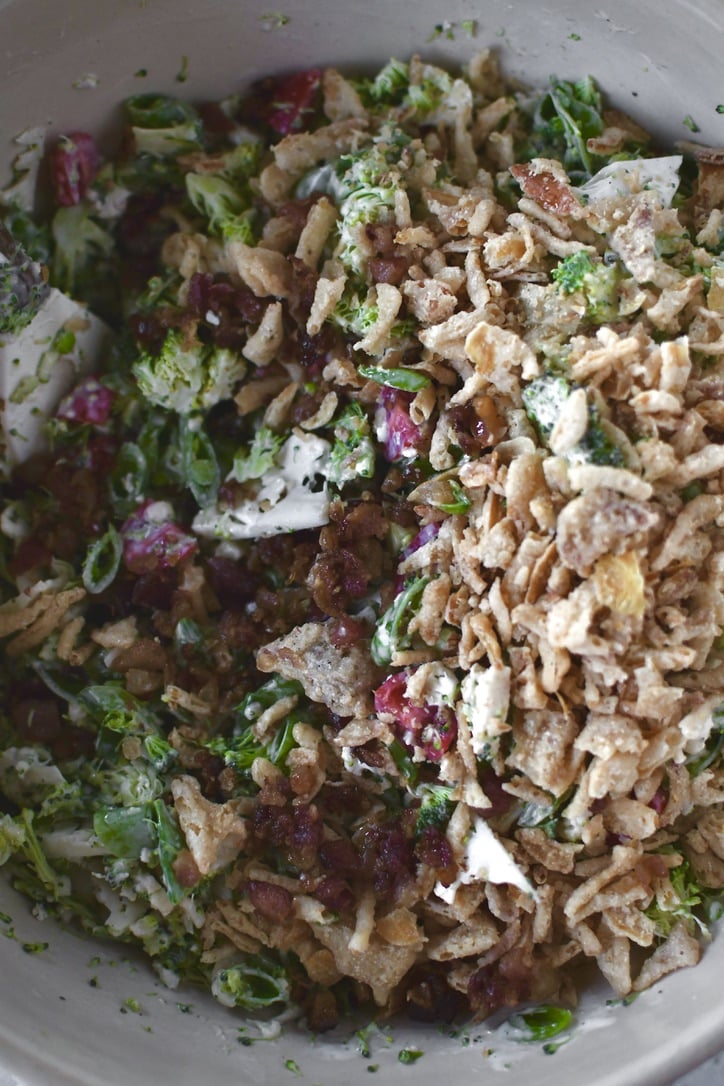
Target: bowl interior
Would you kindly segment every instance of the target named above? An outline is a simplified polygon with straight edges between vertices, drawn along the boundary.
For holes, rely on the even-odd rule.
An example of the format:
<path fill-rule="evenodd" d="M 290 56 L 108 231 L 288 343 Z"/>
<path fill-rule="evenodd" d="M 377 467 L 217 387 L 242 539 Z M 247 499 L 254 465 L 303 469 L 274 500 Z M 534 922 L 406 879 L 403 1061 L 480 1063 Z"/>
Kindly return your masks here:
<path fill-rule="evenodd" d="M 615 105 L 626 110 L 668 144 L 693 136 L 701 143 L 724 144 L 724 124 L 715 77 L 724 44 L 724 4 L 711 0 L 693 6 L 686 0 L 669 0 L 665 19 L 656 0 L 614 0 L 604 8 L 563 0 L 551 10 L 537 0 L 509 3 L 449 1 L 442 25 L 439 5 L 423 0 L 405 4 L 374 0 L 352 7 L 335 0 L 290 0 L 283 5 L 284 19 L 272 18 L 263 0 L 230 3 L 226 0 L 101 0 L 0 0 L 0 181 L 13 154 L 12 138 L 28 125 L 43 125 L 50 131 L 87 128 L 112 139 L 117 103 L 128 95 L 149 89 L 197 99 L 220 97 L 269 72 L 328 63 L 346 70 L 378 66 L 390 56 L 406 57 L 417 51 L 431 61 L 455 65 L 485 46 L 499 51 L 506 73 L 532 84 L 544 84 L 552 73 L 569 79 L 592 73 Z M 369 1033 L 369 1057 L 351 1029 L 313 1040 L 290 1024 L 279 1041 L 250 1043 L 242 1019 L 194 991 L 164 989 L 145 964 L 126 955 L 123 947 L 90 942 L 31 916 L 27 906 L 0 878 L 0 966 L 3 975 L 0 1020 L 0 1086 L 16 1081 L 15 1072 L 29 1083 L 137 1084 L 235 1081 L 247 1084 L 292 1082 L 298 1071 L 308 1083 L 359 1086 L 378 1065 L 377 1081 L 390 1082 L 413 1072 L 419 1086 L 430 1086 L 453 1068 L 459 1082 L 510 1069 L 509 1081 L 535 1081 L 537 1085 L 586 1082 L 591 1086 L 665 1083 L 714 1052 L 724 1036 L 724 1008 L 719 977 L 724 964 L 724 942 L 715 939 L 696 971 L 676 974 L 628 1006 L 607 1002 L 611 994 L 599 986 L 586 993 L 568 1041 L 551 1056 L 539 1044 L 523 1045 L 487 1024 L 451 1036 L 435 1028 L 398 1026 Z M 405 1046 L 425 1052 L 412 1069 L 401 1065 L 397 1056 Z"/>

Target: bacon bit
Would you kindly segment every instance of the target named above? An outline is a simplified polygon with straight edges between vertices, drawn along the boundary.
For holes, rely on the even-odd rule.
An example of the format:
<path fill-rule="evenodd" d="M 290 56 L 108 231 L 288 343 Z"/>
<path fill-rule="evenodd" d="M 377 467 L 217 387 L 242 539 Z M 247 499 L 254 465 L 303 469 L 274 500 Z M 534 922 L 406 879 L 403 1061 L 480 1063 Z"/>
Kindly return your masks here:
<path fill-rule="evenodd" d="M 374 890 L 378 897 L 384 899 L 396 897 L 403 887 L 413 879 L 414 863 L 411 845 L 400 828 L 393 826 L 372 825 L 366 828 L 363 835 L 362 856 L 362 869 L 372 880 Z"/>
<path fill-rule="evenodd" d="M 190 851 L 186 849 L 182 849 L 178 854 L 172 865 L 174 873 L 178 882 L 184 889 L 190 889 L 199 883 L 201 875 L 194 859 Z"/>
<path fill-rule="evenodd" d="M 408 271 L 409 263 L 408 257 L 401 255 L 380 256 L 371 258 L 368 262 L 369 273 L 373 281 L 379 283 L 387 283 L 397 286 L 402 283 Z"/>
<path fill-rule="evenodd" d="M 504 1007 L 513 1007 L 525 1001 L 530 996 L 531 986 L 531 969 L 529 964 L 522 961 L 520 955 L 514 952 L 503 957 L 499 961 L 483 967 L 472 974 L 468 982 L 468 999 L 477 1019 L 485 1018 Z"/>
<path fill-rule="evenodd" d="M 351 876 L 359 873 L 360 867 L 360 858 L 359 854 L 351 842 L 343 838 L 325 840 L 320 846 L 319 854 L 322 865 L 327 869 L 335 872 L 339 876 Z"/>
<path fill-rule="evenodd" d="M 421 968 L 410 974 L 410 982 L 405 994 L 406 1011 L 413 1020 L 425 1022 L 452 1022 L 463 1009 L 464 1002 L 462 995 L 449 987 L 443 975 L 432 968 Z"/>
<path fill-rule="evenodd" d="M 422 863 L 434 868 L 441 869 L 449 868 L 453 864 L 454 858 L 452 848 L 446 836 L 437 828 L 429 825 L 423 832 L 415 846 L 415 856 Z"/>
<path fill-rule="evenodd" d="M 21 542 L 15 554 L 8 562 L 8 573 L 14 578 L 18 577 L 32 569 L 47 565 L 53 557 L 53 553 L 44 542 L 36 537 L 30 537 Z"/>
<path fill-rule="evenodd" d="M 339 876 L 323 876 L 318 883 L 314 892 L 315 896 L 328 908 L 337 912 L 341 912 L 353 909 L 355 904 L 355 897 L 347 882 Z"/>
<path fill-rule="evenodd" d="M 569 185 L 557 178 L 552 172 L 538 170 L 531 164 L 517 164 L 510 167 L 510 172 L 518 182 L 524 193 L 545 209 L 559 215 L 575 217 L 580 217 L 583 209 Z"/>
<path fill-rule="evenodd" d="M 290 916 L 293 910 L 293 898 L 290 892 L 284 887 L 264 881 L 256 880 L 249 880 L 247 887 L 250 900 L 255 909 L 263 916 L 270 920 L 284 921 Z"/>
<path fill-rule="evenodd" d="M 306 1010 L 307 1027 L 315 1034 L 327 1032 L 336 1027 L 339 1021 L 339 1011 L 334 994 L 325 988 L 313 992 Z"/>

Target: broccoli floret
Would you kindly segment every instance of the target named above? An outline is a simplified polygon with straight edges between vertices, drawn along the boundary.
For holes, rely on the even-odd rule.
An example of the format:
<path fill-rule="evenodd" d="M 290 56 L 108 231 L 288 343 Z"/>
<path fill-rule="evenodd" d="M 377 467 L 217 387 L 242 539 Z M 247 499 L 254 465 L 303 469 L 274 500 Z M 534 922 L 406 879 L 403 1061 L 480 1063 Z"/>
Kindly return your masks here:
<path fill-rule="evenodd" d="M 23 826 L 9 814 L 0 814 L 0 866 L 6 863 L 12 856 L 21 850 L 25 842 L 25 831 Z"/>
<path fill-rule="evenodd" d="M 342 412 L 334 427 L 335 442 L 332 448 L 328 469 L 328 480 L 338 487 L 359 477 L 370 478 L 374 475 L 375 463 L 375 449 L 369 433 L 369 421 L 358 403 L 352 403 Z"/>
<path fill-rule="evenodd" d="M 55 247 L 52 282 L 60 289 L 73 296 L 81 296 L 87 293 L 85 287 L 93 288 L 95 279 L 99 274 L 99 264 L 109 261 L 115 246 L 112 236 L 93 219 L 86 204 L 80 203 L 70 207 L 63 207 L 57 210 L 52 222 L 52 231 Z"/>
<path fill-rule="evenodd" d="M 582 249 L 564 258 L 552 272 L 552 277 L 557 283 L 562 293 L 569 294 L 583 289 L 585 277 L 594 270 L 595 266 L 589 251 Z"/>
<path fill-rule="evenodd" d="M 183 415 L 209 409 L 221 401 L 231 398 L 235 384 L 245 375 L 246 365 L 242 357 L 229 350 L 211 348 L 202 344 L 186 347 L 180 333 L 172 329 L 167 334 L 160 352 L 156 357 L 144 352 L 133 367 L 141 394 L 150 402 Z"/>
<path fill-rule="evenodd" d="M 30 323 L 40 308 L 48 293 L 48 286 L 42 276 L 40 266 L 36 263 L 24 252 L 4 225 L 0 222 L 0 335 L 15 335 Z"/>
<path fill-rule="evenodd" d="M 279 1003 L 286 1003 L 290 996 L 290 986 L 286 970 L 283 965 L 268 954 L 247 955 L 235 964 L 221 966 L 212 977 L 211 990 L 216 999 L 226 1007 L 238 1007 L 249 1011 L 258 1010 Z"/>
<path fill-rule="evenodd" d="M 532 381 L 523 391 L 522 396 L 526 412 L 538 430 L 543 440 L 547 441 L 574 386 L 564 377 L 551 373 L 547 373 Z M 588 404 L 589 423 L 582 440 L 565 453 L 565 458 L 571 462 L 585 462 L 599 465 L 622 466 L 626 463 L 622 451 L 612 440 L 601 423 L 598 410 L 595 404 Z"/>
<path fill-rule="evenodd" d="M 297 745 L 293 735 L 293 726 L 302 719 L 303 715 L 294 702 L 290 711 L 280 723 L 276 731 L 265 744 L 256 737 L 250 726 L 268 709 L 284 698 L 298 699 L 303 692 L 301 685 L 295 681 L 273 676 L 269 681 L 255 691 L 246 695 L 235 711 L 236 722 L 231 737 L 217 736 L 207 744 L 209 750 L 222 757 L 227 765 L 231 766 L 243 775 L 247 776 L 256 757 L 264 757 L 281 768 L 285 767 L 288 754 Z"/>
<path fill-rule="evenodd" d="M 437 784 L 423 785 L 417 792 L 422 798 L 422 802 L 417 814 L 416 833 L 421 834 L 425 829 L 432 828 L 442 830 L 446 827 L 454 808 L 452 797 L 454 788 L 450 786 Z"/>
<path fill-rule="evenodd" d="M 677 923 L 683 920 L 691 927 L 697 926 L 704 934 L 707 930 L 706 922 L 702 917 L 706 912 L 706 907 L 712 898 L 720 895 L 712 894 L 698 884 L 688 861 L 682 857 L 679 865 L 669 870 L 669 881 L 673 894 L 663 888 L 658 891 L 654 899 L 645 911 L 647 916 L 655 923 L 657 936 L 661 939 L 666 938 Z M 664 851 L 673 852 L 673 848 L 665 848 Z"/>
<path fill-rule="evenodd" d="M 574 83 L 552 78 L 550 90 L 536 101 L 534 106 L 533 127 L 529 144 L 525 151 L 525 157 L 546 157 L 559 159 L 567 169 L 572 179 L 577 180 L 589 178 L 595 169 L 595 156 L 588 150 L 587 141 L 601 134 L 604 127 L 601 96 L 593 78 L 587 77 Z"/>
<path fill-rule="evenodd" d="M 618 288 L 620 280 L 620 271 L 617 263 L 607 264 L 602 261 L 594 261 L 590 253 L 585 250 L 581 250 L 564 258 L 552 272 L 552 277 L 563 294 L 581 293 L 585 301 L 587 319 L 594 323 L 603 323 L 614 318 L 618 312 Z"/>
<path fill-rule="evenodd" d="M 147 94 L 129 97 L 125 103 L 126 111 L 131 124 L 137 153 L 162 157 L 198 149 L 202 143 L 202 124 L 198 113 L 190 104 L 169 96 Z"/>
<path fill-rule="evenodd" d="M 255 434 L 251 445 L 248 449 L 244 448 L 239 451 L 234 459 L 230 477 L 239 482 L 262 478 L 263 475 L 274 468 L 279 451 L 283 442 L 283 437 L 274 433 L 270 428 L 262 426 Z"/>
<path fill-rule="evenodd" d="M 249 195 L 242 186 L 237 186 L 219 174 L 205 174 L 187 173 L 186 178 L 186 190 L 192 205 L 208 220 L 209 231 L 230 240 L 239 240 L 247 244 L 254 244 L 256 237 L 254 229 L 255 211 L 250 205 Z"/>
<path fill-rule="evenodd" d="M 139 859 L 143 850 L 152 848 L 156 842 L 151 819 L 153 813 L 150 804 L 140 806 L 120 807 L 101 807 L 96 810 L 93 817 L 93 830 L 99 841 L 113 857 Z"/>
<path fill-rule="evenodd" d="M 361 81 L 357 84 L 357 89 L 367 105 L 373 108 L 377 106 L 389 107 L 401 104 L 409 85 L 409 64 L 393 58 L 381 69 L 373 79 Z"/>

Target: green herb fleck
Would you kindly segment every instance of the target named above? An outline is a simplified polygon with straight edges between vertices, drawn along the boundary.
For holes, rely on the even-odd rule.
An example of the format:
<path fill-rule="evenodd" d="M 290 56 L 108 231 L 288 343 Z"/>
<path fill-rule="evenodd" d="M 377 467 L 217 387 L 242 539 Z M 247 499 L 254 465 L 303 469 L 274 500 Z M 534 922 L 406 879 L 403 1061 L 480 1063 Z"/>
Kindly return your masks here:
<path fill-rule="evenodd" d="M 21 944 L 24 952 L 28 954 L 37 954 L 42 952 L 47 949 L 49 945 L 48 942 L 25 942 Z"/>
<path fill-rule="evenodd" d="M 428 375 L 420 371 L 402 367 L 396 368 L 390 368 L 368 365 L 359 365 L 358 370 L 359 374 L 367 379 L 382 385 L 409 392 L 416 392 L 430 385 L 431 380 Z"/>
<path fill-rule="evenodd" d="M 290 1058 L 285 1061 L 285 1066 L 288 1071 L 292 1073 L 297 1075 L 301 1075 L 301 1071 L 298 1064 L 295 1060 Z"/>
<path fill-rule="evenodd" d="M 287 15 L 279 12 L 270 12 L 260 16 L 260 20 L 263 30 L 268 31 L 278 30 L 289 24 L 291 18 Z"/>
<path fill-rule="evenodd" d="M 177 83 L 184 83 L 188 80 L 189 57 L 184 54 L 181 59 L 181 66 L 175 78 Z"/>
<path fill-rule="evenodd" d="M 125 1007 L 126 1010 L 139 1015 L 144 1014 L 143 1009 L 138 999 L 134 997 L 129 997 L 123 1002 L 122 1012 Z"/>
<path fill-rule="evenodd" d="M 148 75 L 148 69 L 144 68 L 138 68 L 134 74 L 135 78 L 146 78 Z"/>
<path fill-rule="evenodd" d="M 478 27 L 477 20 L 473 19 L 463 20 L 460 25 L 463 31 L 468 37 L 473 38 L 476 36 Z"/>
<path fill-rule="evenodd" d="M 581 41 L 581 35 L 575 32 L 573 32 L 568 36 L 569 40 L 576 41 Z"/>
<path fill-rule="evenodd" d="M 683 124 L 693 133 L 698 133 L 700 130 L 700 128 L 691 115 L 687 115 L 683 120 Z"/>
<path fill-rule="evenodd" d="M 552 1005 L 542 1005 L 531 1010 L 514 1014 L 508 1019 L 508 1023 L 521 1034 L 520 1039 L 527 1043 L 547 1040 L 558 1035 L 571 1026 L 573 1016 L 570 1010 Z"/>
<path fill-rule="evenodd" d="M 435 25 L 431 34 L 427 40 L 431 42 L 441 37 L 445 37 L 448 40 L 454 40 L 455 36 L 454 23 L 447 21 Z"/>
<path fill-rule="evenodd" d="M 12 924 L 12 917 L 4 912 L 0 912 L 0 922 L 7 925 Z"/>
<path fill-rule="evenodd" d="M 398 1054 L 398 1061 L 403 1064 L 410 1065 L 418 1061 L 424 1054 L 423 1050 L 404 1048 Z"/>
<path fill-rule="evenodd" d="M 567 1038 L 557 1042 L 548 1042 L 542 1046 L 543 1052 L 547 1055 L 553 1055 L 568 1042 L 568 1038 Z"/>

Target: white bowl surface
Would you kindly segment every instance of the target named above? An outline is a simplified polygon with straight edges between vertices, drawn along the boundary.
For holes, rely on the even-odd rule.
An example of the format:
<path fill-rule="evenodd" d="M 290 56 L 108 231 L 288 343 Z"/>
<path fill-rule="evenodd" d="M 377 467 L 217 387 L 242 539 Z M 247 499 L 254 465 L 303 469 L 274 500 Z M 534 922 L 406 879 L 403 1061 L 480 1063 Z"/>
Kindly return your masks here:
<path fill-rule="evenodd" d="M 724 145 L 724 118 L 716 109 L 724 95 L 718 75 L 724 53 L 724 3 L 719 0 L 582 0 L 501 2 L 450 0 L 442 7 L 427 0 L 369 0 L 352 6 L 341 0 L 280 0 L 288 22 L 277 30 L 265 30 L 269 4 L 257 0 L 0 0 L 0 182 L 12 155 L 11 138 L 27 125 L 45 124 L 51 133 L 70 128 L 112 134 L 116 104 L 130 94 L 153 89 L 195 98 L 221 97 L 260 75 L 318 64 L 374 68 L 393 55 L 405 58 L 415 51 L 436 62 L 455 64 L 486 45 L 499 50 L 506 72 L 530 83 L 545 83 L 551 73 L 567 78 L 593 74 L 616 106 L 627 110 L 669 144 L 692 136 L 684 118 L 694 118 L 699 142 Z M 699 967 L 673 975 L 628 1006 L 606 1004 L 611 994 L 601 986 L 586 993 L 568 1042 L 550 1056 L 538 1045 L 520 1045 L 486 1024 L 454 1038 L 432 1027 L 398 1026 L 370 1037 L 371 1057 L 365 1058 L 349 1028 L 315 1040 L 289 1026 L 279 1041 L 243 1046 L 238 1038 L 242 1019 L 192 990 L 172 992 L 160 986 L 144 962 L 126 959 L 124 947 L 96 944 L 33 918 L 24 902 L 0 880 L 0 926 L 0 1011 L 0 1086 L 136 1086 L 147 1083 L 261 1086 L 298 1081 L 329 1086 L 415 1082 L 416 1086 L 432 1086 L 451 1075 L 456 1082 L 577 1086 L 662 1086 L 713 1054 L 724 1043 L 724 933 L 708 948 Z M 397 1055 L 406 1044 L 426 1054 L 411 1066 L 402 1066 Z M 40 954 L 25 954 L 22 944 L 42 940 L 50 945 Z M 430 39 L 444 17 L 452 35 Z M 461 25 L 475 19 L 473 38 Z M 141 1014 L 123 1005 L 137 999 Z"/>

